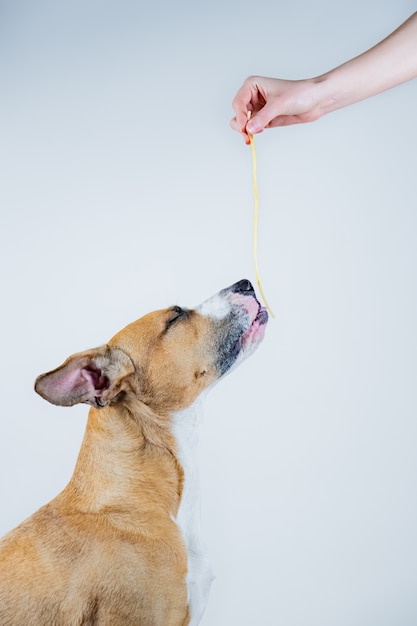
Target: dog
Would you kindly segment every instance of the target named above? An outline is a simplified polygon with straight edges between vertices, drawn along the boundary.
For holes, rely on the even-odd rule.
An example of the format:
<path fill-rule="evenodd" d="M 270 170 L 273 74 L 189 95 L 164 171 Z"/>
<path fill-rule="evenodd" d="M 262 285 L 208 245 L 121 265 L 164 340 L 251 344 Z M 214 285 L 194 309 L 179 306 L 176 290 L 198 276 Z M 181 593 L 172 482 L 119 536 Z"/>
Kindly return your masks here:
<path fill-rule="evenodd" d="M 60 494 L 3 538 L 0 543 L 0 625 L 8 626 L 197 626 L 204 612 L 213 576 L 200 533 L 197 457 L 200 405 L 205 392 L 253 351 L 263 338 L 268 318 L 267 311 L 261 306 L 249 281 L 241 280 L 191 310 L 175 306 L 150 313 L 124 328 L 104 346 L 72 355 L 58 368 L 36 378 L 35 391 L 54 405 L 67 406 L 83 403 L 91 405 L 84 437 L 72 478 Z"/>

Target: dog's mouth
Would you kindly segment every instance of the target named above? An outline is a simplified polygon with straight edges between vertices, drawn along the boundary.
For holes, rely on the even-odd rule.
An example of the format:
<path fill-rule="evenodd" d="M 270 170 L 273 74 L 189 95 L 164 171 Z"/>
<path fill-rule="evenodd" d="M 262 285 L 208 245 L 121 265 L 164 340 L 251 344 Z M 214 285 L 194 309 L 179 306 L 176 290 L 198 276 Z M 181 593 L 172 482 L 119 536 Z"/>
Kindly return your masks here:
<path fill-rule="evenodd" d="M 240 361 L 250 355 L 257 347 L 264 337 L 266 326 L 269 318 L 267 309 L 263 307 L 255 295 L 240 297 L 237 303 L 235 297 L 235 304 L 240 308 L 242 317 L 242 324 L 240 331 L 236 328 L 237 334 L 230 345 L 230 350 L 228 357 L 226 369 L 229 369 L 236 361 Z M 245 323 L 243 321 L 246 317 Z"/>
<path fill-rule="evenodd" d="M 230 370 L 236 363 L 240 362 L 252 353 L 262 340 L 264 335 L 269 316 L 266 308 L 262 306 L 258 299 L 251 283 L 247 280 L 243 280 L 223 290 L 197 308 L 197 312 L 212 319 L 217 348 L 215 358 L 217 370 L 221 376 Z"/>
<path fill-rule="evenodd" d="M 244 349 L 250 344 L 255 344 L 263 338 L 265 332 L 265 328 L 268 321 L 269 317 L 267 309 L 260 304 L 256 297 L 253 297 L 258 307 L 255 315 L 248 329 L 242 337 L 241 342 L 241 348 Z"/>
<path fill-rule="evenodd" d="M 266 308 L 260 305 L 259 308 L 257 315 L 252 325 L 256 322 L 257 322 L 261 325 L 263 325 L 267 323 L 269 318 L 269 316 L 268 312 Z"/>

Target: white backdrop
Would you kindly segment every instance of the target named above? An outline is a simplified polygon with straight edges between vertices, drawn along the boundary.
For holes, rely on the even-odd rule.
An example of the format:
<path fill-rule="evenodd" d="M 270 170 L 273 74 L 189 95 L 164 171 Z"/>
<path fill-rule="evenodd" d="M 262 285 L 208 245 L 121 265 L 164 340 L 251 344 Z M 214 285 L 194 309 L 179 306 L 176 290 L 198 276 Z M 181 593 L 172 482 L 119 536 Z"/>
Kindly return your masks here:
<path fill-rule="evenodd" d="M 104 343 L 121 327 L 150 310 L 175 303 L 192 306 L 241 277 L 254 278 L 252 259 L 252 181 L 250 149 L 228 127 L 232 96 L 249 73 L 298 78 L 319 74 L 372 46 L 416 10 L 412 1 L 350 0 L 228 2 L 79 0 L 68 2 L 8 0 L 0 7 L 0 69 L 3 91 L 0 99 L 2 328 L 0 443 L 0 534 L 6 532 L 61 490 L 71 475 L 85 425 L 87 406 L 64 410 L 47 404 L 32 391 L 35 376 L 60 364 L 69 354 Z M 258 352 L 208 396 L 201 458 L 205 534 L 216 575 L 203 626 L 414 626 L 417 622 L 416 564 L 417 374 L 417 210 L 416 203 L 417 85 L 415 81 L 308 125 L 270 131 L 256 138 L 260 198 L 259 259 L 264 290 L 276 315 Z"/>

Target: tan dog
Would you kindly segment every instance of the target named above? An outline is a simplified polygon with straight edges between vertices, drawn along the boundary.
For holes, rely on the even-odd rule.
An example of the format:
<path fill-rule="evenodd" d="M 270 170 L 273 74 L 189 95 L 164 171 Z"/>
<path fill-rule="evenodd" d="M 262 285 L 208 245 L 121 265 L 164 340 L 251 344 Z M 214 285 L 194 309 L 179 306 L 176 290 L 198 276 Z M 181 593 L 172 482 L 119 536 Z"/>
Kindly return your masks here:
<path fill-rule="evenodd" d="M 175 307 L 150 313 L 123 329 L 104 346 L 72 356 L 61 367 L 38 378 L 34 387 L 41 396 L 57 405 L 91 404 L 86 431 L 73 476 L 68 485 L 57 497 L 10 533 L 0 543 L 0 626 L 197 626 L 204 611 L 212 578 L 199 530 L 198 482 L 196 478 L 196 447 L 198 436 L 198 397 L 255 348 L 263 336 L 268 316 L 257 300 L 251 284 L 244 279 L 192 310 Z"/>

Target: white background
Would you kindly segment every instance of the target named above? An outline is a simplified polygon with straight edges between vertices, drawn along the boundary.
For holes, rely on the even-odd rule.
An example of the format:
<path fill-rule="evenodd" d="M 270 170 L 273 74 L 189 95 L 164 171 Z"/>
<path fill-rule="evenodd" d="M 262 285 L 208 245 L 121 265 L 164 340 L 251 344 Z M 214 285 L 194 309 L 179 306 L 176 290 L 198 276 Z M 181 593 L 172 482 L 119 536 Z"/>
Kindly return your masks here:
<path fill-rule="evenodd" d="M 251 73 L 291 78 L 317 75 L 374 45 L 416 10 L 413 1 L 350 0 L 228 2 L 79 0 L 68 2 L 9 0 L 0 4 L 1 306 L 0 534 L 6 532 L 61 490 L 71 476 L 85 425 L 87 408 L 60 409 L 47 404 L 32 391 L 35 376 L 60 364 L 69 354 L 102 344 L 127 323 L 153 309 L 177 303 L 192 307 L 237 279 L 254 277 L 252 258 L 252 178 L 250 149 L 229 128 L 232 97 L 244 78 Z M 203 626 L 414 626 L 417 622 L 417 542 L 416 538 L 417 416 L 416 380 L 417 366 L 417 209 L 416 205 L 417 85 L 415 81 L 308 125 L 271 130 L 256 138 L 260 200 L 259 260 L 264 291 L 276 315 L 258 352 L 212 392 L 207 403 L 201 461 L 205 534 L 216 575 Z"/>

